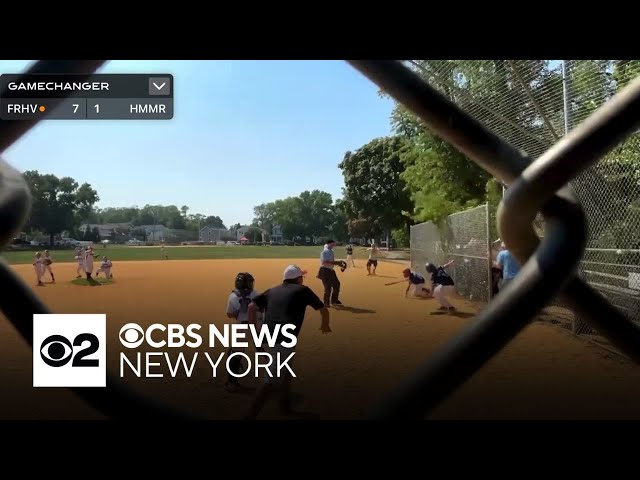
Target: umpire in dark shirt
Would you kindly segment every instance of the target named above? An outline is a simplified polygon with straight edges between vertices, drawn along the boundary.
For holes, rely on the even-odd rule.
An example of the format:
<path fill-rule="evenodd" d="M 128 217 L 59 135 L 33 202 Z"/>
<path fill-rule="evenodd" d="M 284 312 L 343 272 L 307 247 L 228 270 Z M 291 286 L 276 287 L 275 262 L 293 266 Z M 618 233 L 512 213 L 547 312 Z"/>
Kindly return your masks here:
<path fill-rule="evenodd" d="M 294 324 L 296 328 L 292 333 L 298 338 L 308 305 L 321 313 L 321 324 L 320 329 L 323 334 L 330 333 L 329 318 L 329 311 L 315 293 L 308 287 L 303 285 L 304 275 L 308 272 L 301 270 L 297 265 L 290 265 L 284 270 L 283 283 L 266 291 L 255 297 L 249 307 L 249 323 L 255 324 L 258 310 L 265 312 L 264 323 L 273 334 L 276 325 Z M 276 344 L 272 347 L 264 347 L 272 357 L 271 375 L 266 374 L 264 383 L 258 390 L 250 411 L 244 419 L 255 419 L 267 400 L 272 390 L 274 383 L 281 381 L 281 390 L 280 411 L 284 414 L 291 413 L 290 399 L 291 375 L 283 369 L 281 378 L 277 378 L 275 372 L 276 368 L 277 354 L 280 353 L 280 358 L 286 358 L 295 351 L 295 347 L 286 347 L 281 344 L 288 339 L 279 333 Z"/>
<path fill-rule="evenodd" d="M 324 305 L 328 307 L 332 304 L 335 305 L 342 305 L 342 303 L 339 299 L 340 287 L 340 282 L 334 269 L 336 264 L 334 251 L 335 241 L 328 239 L 320 256 L 320 263 L 321 263 L 318 274 L 318 278 L 322 281 L 324 288 Z"/>

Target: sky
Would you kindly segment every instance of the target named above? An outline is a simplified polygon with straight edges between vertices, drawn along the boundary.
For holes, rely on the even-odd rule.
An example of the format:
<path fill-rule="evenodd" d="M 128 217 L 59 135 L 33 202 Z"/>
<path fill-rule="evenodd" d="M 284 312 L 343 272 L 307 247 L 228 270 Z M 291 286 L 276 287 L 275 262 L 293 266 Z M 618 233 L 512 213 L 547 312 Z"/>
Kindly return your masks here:
<path fill-rule="evenodd" d="M 72 177 L 80 183 L 88 182 L 98 191 L 100 208 L 153 204 L 189 206 L 189 212 L 220 216 L 226 225 L 251 223 L 255 205 L 316 189 L 331 193 L 334 198 L 340 198 L 343 181 L 338 165 L 347 151 L 356 149 L 373 139 L 391 134 L 389 118 L 393 107 L 392 100 L 380 98 L 377 87 L 343 61 L 136 61 L 110 61 L 98 73 L 169 73 L 174 75 L 174 118 L 167 121 L 133 121 L 51 120 L 42 122 L 4 153 L 3 157 L 16 168 Z M 32 61 L 0 61 L 0 73 L 21 73 Z"/>

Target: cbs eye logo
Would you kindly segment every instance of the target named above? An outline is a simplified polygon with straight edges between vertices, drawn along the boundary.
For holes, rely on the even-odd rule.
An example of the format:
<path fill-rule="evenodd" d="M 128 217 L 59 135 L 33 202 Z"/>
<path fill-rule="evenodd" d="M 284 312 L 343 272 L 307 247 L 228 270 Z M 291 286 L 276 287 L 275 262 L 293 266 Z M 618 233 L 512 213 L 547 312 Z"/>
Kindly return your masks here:
<path fill-rule="evenodd" d="M 123 346 L 133 349 L 137 348 L 144 342 L 145 338 L 145 333 L 143 329 L 138 324 L 132 323 L 128 323 L 123 326 L 120 330 L 119 334 L 120 340 Z"/>
<path fill-rule="evenodd" d="M 88 315 L 47 314 L 45 315 L 34 315 L 33 332 L 33 387 L 106 387 L 106 315 L 86 314 Z"/>
<path fill-rule="evenodd" d="M 40 353 L 42 360 L 48 365 L 52 367 L 64 367 L 73 357 L 72 367 L 99 367 L 99 359 L 87 359 L 87 357 L 97 352 L 100 344 L 98 337 L 89 333 L 84 333 L 75 337 L 72 344 L 66 337 L 59 335 L 52 335 L 48 337 L 42 342 Z M 85 342 L 89 342 L 89 345 L 74 353 L 73 347 L 82 347 Z"/>

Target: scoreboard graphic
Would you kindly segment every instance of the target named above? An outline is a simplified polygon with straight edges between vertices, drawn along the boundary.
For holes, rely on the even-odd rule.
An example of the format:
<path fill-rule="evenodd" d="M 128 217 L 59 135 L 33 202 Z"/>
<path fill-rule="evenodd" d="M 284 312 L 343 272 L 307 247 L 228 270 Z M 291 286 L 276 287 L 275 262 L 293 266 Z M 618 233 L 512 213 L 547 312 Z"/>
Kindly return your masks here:
<path fill-rule="evenodd" d="M 38 75 L 5 74 L 0 76 L 0 119 L 5 120 L 168 120 L 173 119 L 174 107 L 174 77 L 170 74 L 96 74 L 89 77 L 77 75 Z"/>

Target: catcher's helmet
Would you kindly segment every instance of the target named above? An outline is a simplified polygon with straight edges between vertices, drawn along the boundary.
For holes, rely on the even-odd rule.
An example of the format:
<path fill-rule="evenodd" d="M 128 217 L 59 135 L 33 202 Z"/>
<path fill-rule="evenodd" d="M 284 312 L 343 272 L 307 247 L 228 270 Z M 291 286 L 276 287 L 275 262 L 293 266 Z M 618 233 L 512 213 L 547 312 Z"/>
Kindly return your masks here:
<path fill-rule="evenodd" d="M 235 281 L 235 288 L 238 290 L 253 290 L 255 280 L 251 274 L 247 272 L 242 272 L 237 274 Z"/>

